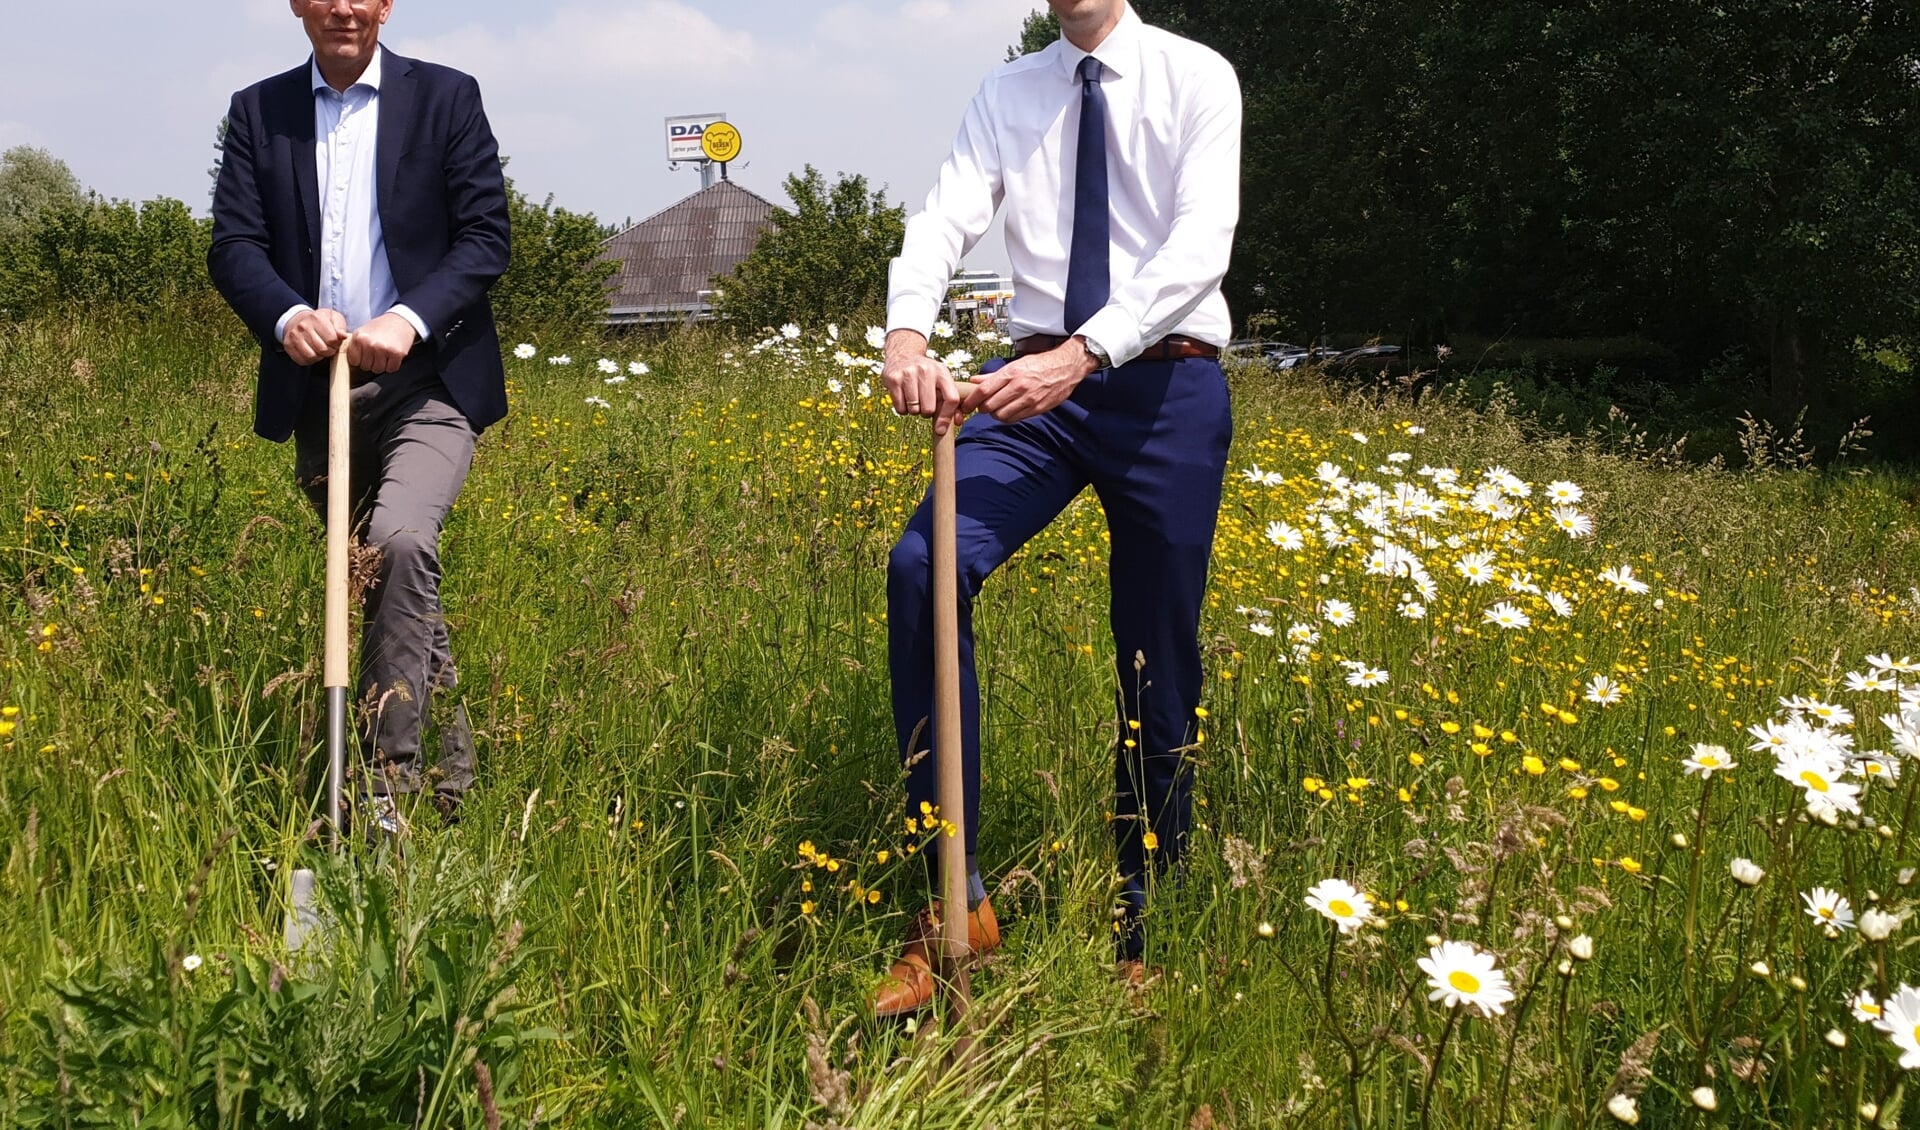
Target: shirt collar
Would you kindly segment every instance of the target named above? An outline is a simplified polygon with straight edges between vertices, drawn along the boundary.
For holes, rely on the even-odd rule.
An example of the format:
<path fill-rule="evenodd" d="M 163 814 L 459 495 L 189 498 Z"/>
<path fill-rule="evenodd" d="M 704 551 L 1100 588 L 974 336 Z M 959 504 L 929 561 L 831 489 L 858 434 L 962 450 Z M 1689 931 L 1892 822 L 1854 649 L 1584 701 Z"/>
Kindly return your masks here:
<path fill-rule="evenodd" d="M 1063 49 L 1060 56 L 1064 72 L 1070 80 L 1077 81 L 1077 72 L 1082 60 L 1091 54 L 1100 60 L 1104 68 L 1118 75 L 1131 74 L 1138 59 L 1138 45 L 1143 22 L 1132 7 L 1131 3 L 1127 3 L 1117 24 L 1093 52 L 1085 52 L 1062 36 L 1059 42 Z"/>
<path fill-rule="evenodd" d="M 381 87 L 383 61 L 386 48 L 377 46 L 374 55 L 366 69 L 357 81 L 347 89 L 365 85 L 377 93 Z M 317 65 L 317 60 L 310 60 L 310 79 L 313 90 L 317 93 L 332 89 Z"/>

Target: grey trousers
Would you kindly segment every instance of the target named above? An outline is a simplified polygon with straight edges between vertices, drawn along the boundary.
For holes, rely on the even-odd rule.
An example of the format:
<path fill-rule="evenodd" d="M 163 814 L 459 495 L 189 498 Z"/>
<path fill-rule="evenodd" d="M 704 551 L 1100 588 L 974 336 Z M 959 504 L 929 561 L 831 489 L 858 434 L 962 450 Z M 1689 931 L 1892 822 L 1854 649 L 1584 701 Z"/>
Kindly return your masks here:
<path fill-rule="evenodd" d="M 380 552 L 378 568 L 365 594 L 357 699 L 362 751 L 370 766 L 365 789 L 375 795 L 419 792 L 427 776 L 420 749 L 433 695 L 458 683 L 440 599 L 439 537 L 448 514 L 468 475 L 477 436 L 425 358 L 416 358 L 394 373 L 375 376 L 356 373 L 351 398 L 351 459 L 349 479 L 355 527 L 362 544 Z M 316 380 L 295 435 L 295 475 L 299 484 L 325 521 L 328 419 L 325 380 Z M 434 791 L 457 798 L 473 782 L 473 750 L 463 710 L 458 710 L 452 728 L 442 728 L 443 751 Z"/>

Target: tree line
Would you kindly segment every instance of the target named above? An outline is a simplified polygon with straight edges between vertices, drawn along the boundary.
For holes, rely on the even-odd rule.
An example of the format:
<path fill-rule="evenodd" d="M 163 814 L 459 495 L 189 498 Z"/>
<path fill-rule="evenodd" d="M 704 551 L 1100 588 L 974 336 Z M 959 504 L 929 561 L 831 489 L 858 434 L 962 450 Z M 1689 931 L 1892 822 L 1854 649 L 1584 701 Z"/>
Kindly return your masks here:
<path fill-rule="evenodd" d="M 1788 412 L 1856 377 L 1863 358 L 1881 349 L 1920 354 L 1920 5 L 1907 0 L 1439 0 L 1133 0 L 1143 19 L 1215 47 L 1237 67 L 1246 104 L 1243 215 L 1227 290 L 1237 312 L 1268 317 L 1289 336 L 1358 328 L 1432 345 L 1457 334 L 1580 337 L 1638 335 L 1673 349 L 1691 372 L 1733 356 L 1766 376 L 1774 410 Z M 1027 21 L 1018 50 L 1039 48 L 1056 34 L 1042 12 Z"/>
<path fill-rule="evenodd" d="M 141 202 L 111 199 L 85 189 L 66 163 L 47 150 L 21 146 L 0 154 L 0 323 L 73 310 L 138 318 L 220 315 L 224 309 L 205 270 L 212 220 L 195 216 L 184 202 L 164 196 Z M 605 310 L 604 282 L 615 266 L 599 259 L 599 243 L 607 233 L 593 217 L 528 197 L 508 183 L 512 231 L 512 266 L 491 292 L 496 310 L 504 326 L 576 339 L 597 332 Z"/>

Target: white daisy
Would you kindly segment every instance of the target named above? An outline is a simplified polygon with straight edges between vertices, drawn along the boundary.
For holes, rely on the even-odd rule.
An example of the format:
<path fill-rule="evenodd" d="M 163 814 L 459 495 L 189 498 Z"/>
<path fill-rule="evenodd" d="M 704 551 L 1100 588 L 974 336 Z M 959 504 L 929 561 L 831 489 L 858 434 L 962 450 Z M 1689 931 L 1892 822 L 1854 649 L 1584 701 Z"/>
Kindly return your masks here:
<path fill-rule="evenodd" d="M 780 327 L 779 333 L 784 338 L 789 341 L 798 339 L 801 334 L 801 329 L 797 324 L 789 322 Z"/>
<path fill-rule="evenodd" d="M 1476 586 L 1485 584 L 1494 579 L 1496 574 L 1492 564 L 1493 554 L 1489 552 L 1478 552 L 1462 556 L 1455 564 L 1455 569 L 1471 584 Z"/>
<path fill-rule="evenodd" d="M 1650 591 L 1650 587 L 1645 583 L 1635 578 L 1630 565 L 1622 565 L 1615 569 L 1609 569 L 1601 572 L 1598 578 L 1613 585 L 1619 590 L 1640 596 Z"/>
<path fill-rule="evenodd" d="M 1897 691 L 1899 687 L 1898 681 L 1886 679 L 1877 670 L 1865 673 L 1849 673 L 1845 676 L 1846 690 L 1867 693 Z"/>
<path fill-rule="evenodd" d="M 1898 1066 L 1904 1069 L 1920 1068 L 1920 991 L 1901 983 L 1892 996 L 1882 1003 L 1882 1015 L 1874 1026 L 1889 1034 L 1892 1042 L 1902 1051 Z"/>
<path fill-rule="evenodd" d="M 1372 905 L 1371 897 L 1345 881 L 1330 877 L 1309 888 L 1304 901 L 1307 906 L 1334 922 L 1341 934 L 1350 934 L 1366 925 Z"/>
<path fill-rule="evenodd" d="M 1386 671 L 1369 667 L 1359 662 L 1349 662 L 1344 665 L 1350 670 L 1345 680 L 1349 686 L 1360 688 L 1370 688 L 1382 685 L 1389 681 L 1389 676 Z"/>
<path fill-rule="evenodd" d="M 1686 776 L 1696 775 L 1704 779 L 1709 778 L 1714 772 L 1722 772 L 1737 768 L 1737 763 L 1732 761 L 1727 750 L 1722 746 L 1705 743 L 1695 743 L 1692 747 L 1692 756 L 1682 761 Z"/>
<path fill-rule="evenodd" d="M 1920 672 L 1920 663 L 1905 655 L 1897 660 L 1892 659 L 1889 652 L 1878 655 L 1868 655 L 1865 662 L 1876 669 L 1905 674 Z"/>
<path fill-rule="evenodd" d="M 1431 1001 L 1441 1001 L 1448 1007 L 1473 1006 L 1484 1015 L 1504 1015 L 1505 1005 L 1515 999 L 1505 973 L 1496 968 L 1494 956 L 1479 950 L 1471 944 L 1448 940 L 1433 946 L 1428 957 L 1418 959 L 1417 966 L 1427 974 Z"/>
<path fill-rule="evenodd" d="M 631 361 L 627 367 L 628 373 L 633 376 L 647 376 L 650 372 L 650 367 L 642 361 Z"/>
<path fill-rule="evenodd" d="M 1834 890 L 1817 886 L 1801 896 L 1809 917 L 1829 928 L 1839 930 L 1852 929 L 1854 925 L 1854 915 L 1847 900 Z"/>
<path fill-rule="evenodd" d="M 1556 507 L 1550 513 L 1557 527 L 1570 538 L 1578 539 L 1590 536 L 1594 530 L 1594 524 L 1590 517 L 1570 507 Z"/>
<path fill-rule="evenodd" d="M 867 344 L 870 348 L 878 350 L 884 348 L 886 333 L 882 327 L 870 325 L 866 328 L 865 339 Z"/>
<path fill-rule="evenodd" d="M 1884 1015 L 1884 1010 L 1880 1003 L 1870 990 L 1863 989 L 1846 1003 L 1857 1021 L 1869 1024 L 1878 1024 Z"/>
<path fill-rule="evenodd" d="M 1296 622 L 1290 625 L 1287 634 L 1288 641 L 1293 644 L 1301 646 L 1311 646 L 1320 642 L 1321 635 L 1315 628 L 1305 622 Z"/>
<path fill-rule="evenodd" d="M 589 406 L 604 410 L 611 407 L 610 403 L 601 397 L 595 396 L 589 396 L 583 401 Z"/>
<path fill-rule="evenodd" d="M 1352 605 L 1342 600 L 1330 598 L 1322 602 L 1320 611 L 1325 621 L 1333 627 L 1345 627 L 1354 623 L 1357 617 Z"/>
<path fill-rule="evenodd" d="M 1619 703 L 1628 692 L 1626 687 L 1615 682 L 1603 673 L 1594 676 L 1586 685 L 1583 697 L 1587 701 L 1603 706 L 1609 706 Z"/>
<path fill-rule="evenodd" d="M 1483 616 L 1483 622 L 1494 624 L 1504 629 L 1511 630 L 1525 629 L 1531 625 L 1531 619 L 1525 612 L 1506 601 L 1501 601 L 1486 610 Z"/>
<path fill-rule="evenodd" d="M 522 343 L 517 345 L 514 351 L 515 357 L 522 360 L 531 359 L 536 355 L 537 351 L 536 347 L 529 343 Z"/>
<path fill-rule="evenodd" d="M 1397 610 L 1399 615 L 1406 619 L 1415 620 L 1425 619 L 1428 611 L 1423 604 L 1412 600 L 1406 600 L 1399 605 Z"/>
<path fill-rule="evenodd" d="M 1859 787 L 1839 779 L 1844 770 L 1843 766 L 1829 759 L 1801 754 L 1789 754 L 1776 766 L 1775 773 L 1802 790 L 1810 811 L 1817 815 L 1824 810 L 1858 814 L 1860 810 L 1858 799 Z"/>
<path fill-rule="evenodd" d="M 1269 523 L 1266 529 L 1266 537 L 1274 545 L 1283 551 L 1294 552 L 1303 549 L 1305 545 L 1305 533 L 1285 522 L 1275 521 Z"/>
<path fill-rule="evenodd" d="M 1581 487 L 1569 481 L 1560 480 L 1550 482 L 1546 489 L 1548 500 L 1559 505 L 1569 505 L 1580 502 L 1585 495 Z"/>
<path fill-rule="evenodd" d="M 1544 599 L 1553 611 L 1562 618 L 1570 618 L 1574 613 L 1574 603 L 1568 596 L 1556 591 L 1549 591 L 1544 594 Z"/>
<path fill-rule="evenodd" d="M 602 358 L 596 362 L 596 367 L 601 374 L 611 375 L 619 373 L 619 365 L 610 359 Z"/>
<path fill-rule="evenodd" d="M 1873 750 L 1861 752 L 1851 765 L 1855 774 L 1863 779 L 1897 783 L 1901 770 L 1901 761 L 1883 751 Z"/>
<path fill-rule="evenodd" d="M 1249 623 L 1248 630 L 1254 634 L 1264 637 L 1271 637 L 1275 636 L 1275 630 L 1270 622 L 1263 620 L 1256 620 Z"/>

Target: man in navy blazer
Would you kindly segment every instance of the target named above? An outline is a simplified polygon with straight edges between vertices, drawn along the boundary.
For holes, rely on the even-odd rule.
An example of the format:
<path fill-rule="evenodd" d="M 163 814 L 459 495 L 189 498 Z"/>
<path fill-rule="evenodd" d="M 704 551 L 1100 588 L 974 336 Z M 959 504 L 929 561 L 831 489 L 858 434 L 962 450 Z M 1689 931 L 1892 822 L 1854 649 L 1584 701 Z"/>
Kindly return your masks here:
<path fill-rule="evenodd" d="M 296 439 L 295 475 L 324 519 L 327 360 L 342 351 L 353 368 L 351 490 L 361 540 L 380 551 L 380 568 L 367 596 L 360 668 L 361 736 L 372 771 L 363 775 L 375 822 L 390 833 L 405 827 L 396 799 L 431 785 L 441 809 L 450 813 L 473 778 L 473 750 L 463 708 L 442 728 L 439 772 L 426 773 L 419 756 L 433 692 L 454 687 L 455 673 L 440 599 L 439 531 L 467 475 L 477 434 L 507 413 L 504 370 L 487 291 L 509 264 L 509 220 L 501 161 L 474 79 L 454 70 L 392 54 L 377 43 L 393 0 L 288 0 L 314 47 L 311 61 L 235 94 L 214 201 L 209 270 L 217 287 L 262 346 L 255 414 L 256 432 L 275 442 Z"/>

